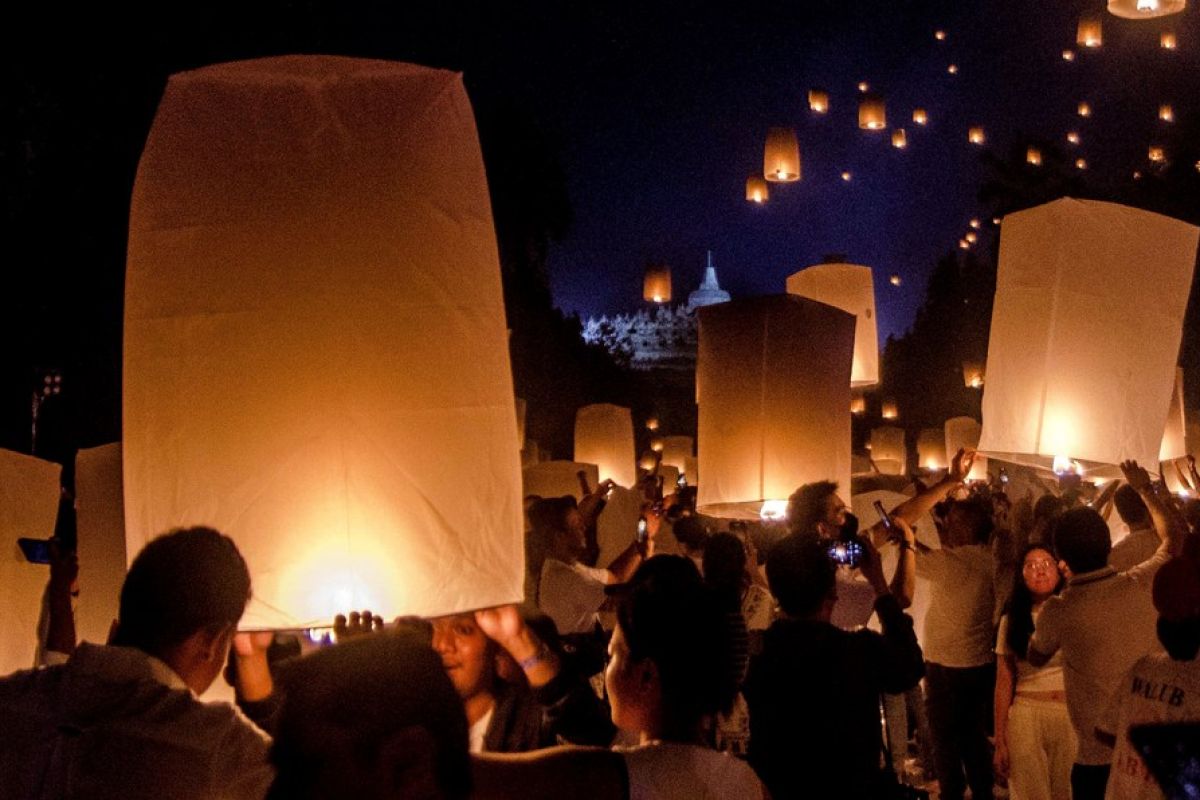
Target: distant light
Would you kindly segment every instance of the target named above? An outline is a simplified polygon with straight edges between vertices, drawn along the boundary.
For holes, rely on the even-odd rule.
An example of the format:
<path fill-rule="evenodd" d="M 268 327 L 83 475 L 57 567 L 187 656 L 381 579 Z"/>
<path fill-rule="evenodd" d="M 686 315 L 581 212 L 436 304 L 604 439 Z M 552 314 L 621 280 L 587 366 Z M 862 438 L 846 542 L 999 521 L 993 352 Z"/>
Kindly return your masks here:
<path fill-rule="evenodd" d="M 907 147 L 907 139 L 905 129 L 894 129 L 892 133 L 891 142 L 892 146 L 897 149 L 903 149 Z"/>
<path fill-rule="evenodd" d="M 1062 50 L 1062 58 L 1064 61 L 1071 62 L 1075 60 L 1075 51 L 1068 49 Z"/>
<path fill-rule="evenodd" d="M 1092 110 L 1090 104 L 1087 102 L 1080 102 L 1077 108 L 1077 112 L 1080 117 L 1090 117 Z"/>
<path fill-rule="evenodd" d="M 980 145 L 985 143 L 986 139 L 984 130 L 982 126 L 972 126 L 968 132 L 968 140 L 971 144 Z"/>
<path fill-rule="evenodd" d="M 1140 170 L 1135 170 L 1132 176 L 1134 180 L 1139 180 L 1142 178 L 1142 174 Z"/>
<path fill-rule="evenodd" d="M 914 123 L 923 126 L 927 124 L 928 120 L 927 112 L 924 109 L 918 108 L 913 111 L 912 119 Z"/>
<path fill-rule="evenodd" d="M 902 284 L 902 280 L 900 275 L 896 274 L 892 274 L 889 279 L 890 285 L 897 287 Z M 1200 169 L 1200 163 L 1198 163 L 1198 169 Z"/>
<path fill-rule="evenodd" d="M 958 70 L 957 64 L 953 64 L 948 65 L 947 70 L 949 74 L 953 75 L 957 74 Z"/>
<path fill-rule="evenodd" d="M 657 417 L 648 417 L 645 424 L 647 430 L 654 431 L 658 430 L 659 426 L 659 421 Z"/>
<path fill-rule="evenodd" d="M 1086 14 L 1080 18 L 1077 29 L 1077 45 L 1087 48 L 1093 49 L 1101 46 L 1103 42 L 1102 31 L 1102 20 L 1100 16 L 1093 14 Z"/>
<path fill-rule="evenodd" d="M 1087 168 L 1087 161 L 1083 158 L 1079 158 L 1075 162 L 1076 169 L 1083 170 Z"/>
<path fill-rule="evenodd" d="M 965 250 L 969 249 L 971 245 L 966 239 L 959 239 L 959 248 Z"/>
<path fill-rule="evenodd" d="M 934 32 L 934 36 L 936 40 L 941 41 L 946 40 L 946 32 L 940 29 Z"/>
<path fill-rule="evenodd" d="M 850 171 L 843 171 L 841 174 L 841 178 L 844 182 L 848 182 L 852 180 L 852 175 Z"/>
<path fill-rule="evenodd" d="M 1042 155 L 1040 149 L 1036 147 L 1031 146 L 1027 148 L 1026 160 L 1030 165 L 1039 166 L 1042 164 Z"/>
<path fill-rule="evenodd" d="M 965 234 L 964 238 L 968 243 L 974 244 L 977 242 L 978 238 L 977 234 L 973 231 L 970 231 Z"/>
<path fill-rule="evenodd" d="M 1069 143 L 1075 145 L 1080 144 L 1080 136 L 1078 132 L 1072 131 L 1066 134 L 1066 138 Z"/>
<path fill-rule="evenodd" d="M 858 91 L 862 93 L 868 92 L 870 88 L 868 82 L 862 81 L 857 84 Z"/>
<path fill-rule="evenodd" d="M 1150 146 L 1148 149 L 1148 158 L 1150 162 L 1157 164 L 1165 163 L 1166 159 L 1164 149 L 1160 146 Z"/>
<path fill-rule="evenodd" d="M 808 95 L 809 105 L 811 110 L 816 113 L 823 114 L 827 112 L 830 104 L 828 92 L 820 89 L 810 89 Z"/>
<path fill-rule="evenodd" d="M 981 226 L 980 220 L 977 218 L 972 218 L 969 223 L 969 227 L 976 230 L 979 230 Z"/>
<path fill-rule="evenodd" d="M 1173 122 L 1174 118 L 1173 107 L 1169 104 L 1160 105 L 1158 115 L 1160 120 L 1166 122 Z"/>
<path fill-rule="evenodd" d="M 1160 34 L 1160 45 L 1162 49 L 1169 50 L 1175 50 L 1177 47 L 1177 40 L 1175 32 L 1165 31 Z"/>
<path fill-rule="evenodd" d="M 760 509 L 760 519 L 768 521 L 778 521 L 786 518 L 788 502 L 787 500 L 765 500 Z"/>
<path fill-rule="evenodd" d="M 993 217 L 992 220 L 992 224 L 998 227 L 1001 223 L 1001 218 L 999 217 Z"/>

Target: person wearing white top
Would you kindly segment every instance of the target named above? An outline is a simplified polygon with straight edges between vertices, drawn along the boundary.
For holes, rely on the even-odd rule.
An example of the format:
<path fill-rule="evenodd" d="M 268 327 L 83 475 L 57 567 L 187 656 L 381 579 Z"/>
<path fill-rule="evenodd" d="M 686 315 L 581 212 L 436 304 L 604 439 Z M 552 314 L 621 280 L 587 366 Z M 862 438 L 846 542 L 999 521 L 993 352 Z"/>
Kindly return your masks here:
<path fill-rule="evenodd" d="M 1076 740 L 1066 706 L 1061 654 L 1057 654 L 1043 667 L 1033 667 L 1025 657 L 1029 640 L 1044 602 L 1061 589 L 1063 579 L 1052 553 L 1043 545 L 1034 544 L 1026 548 L 1007 609 L 1000 621 L 995 651 L 998 657 L 995 691 L 995 752 L 993 762 L 997 777 L 1007 781 L 1011 800 L 1070 800 L 1070 768 L 1075 758 Z"/>
<path fill-rule="evenodd" d="M 1125 571 L 1150 558 L 1157 550 L 1161 542 L 1152 522 L 1149 511 L 1135 490 L 1127 485 L 1122 485 L 1116 490 L 1113 499 L 1118 515 L 1130 531 L 1113 545 L 1109 557 L 1109 565 L 1119 572 Z"/>

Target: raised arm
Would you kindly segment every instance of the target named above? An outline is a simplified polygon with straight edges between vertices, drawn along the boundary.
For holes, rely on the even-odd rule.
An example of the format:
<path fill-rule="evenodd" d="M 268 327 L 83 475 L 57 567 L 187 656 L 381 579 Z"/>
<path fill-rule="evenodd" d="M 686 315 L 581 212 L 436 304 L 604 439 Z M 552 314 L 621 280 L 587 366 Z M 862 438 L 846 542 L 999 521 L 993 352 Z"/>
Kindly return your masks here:
<path fill-rule="evenodd" d="M 1154 485 L 1145 469 L 1139 466 L 1137 461 L 1124 461 L 1120 466 L 1126 480 L 1142 499 L 1150 513 L 1156 533 L 1172 555 L 1181 554 L 1183 541 L 1188 529 L 1185 521 L 1171 503 L 1165 502 L 1155 489 Z"/>
<path fill-rule="evenodd" d="M 922 516 L 930 511 L 951 492 L 963 484 L 973 465 L 975 454 L 974 450 L 960 449 L 955 455 L 945 478 L 914 497 L 902 503 L 891 511 L 892 515 L 901 518 L 910 525 L 915 525 Z"/>

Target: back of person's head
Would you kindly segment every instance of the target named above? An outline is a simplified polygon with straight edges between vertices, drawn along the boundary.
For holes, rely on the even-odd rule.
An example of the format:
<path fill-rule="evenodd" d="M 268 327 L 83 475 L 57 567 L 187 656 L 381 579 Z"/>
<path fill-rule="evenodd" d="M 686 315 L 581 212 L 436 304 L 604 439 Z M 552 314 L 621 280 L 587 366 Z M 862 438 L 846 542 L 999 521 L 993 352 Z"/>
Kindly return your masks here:
<path fill-rule="evenodd" d="M 708 540 L 703 557 L 703 575 L 705 583 L 716 593 L 719 601 L 726 605 L 733 604 L 736 608 L 740 603 L 740 599 L 746 567 L 746 551 L 742 541 L 731 533 L 721 532 L 714 535 Z"/>
<path fill-rule="evenodd" d="M 792 616 L 803 617 L 816 612 L 835 586 L 836 568 L 828 555 L 827 546 L 813 534 L 792 534 L 778 541 L 772 546 L 766 562 L 767 577 L 770 590 L 785 613 Z"/>
<path fill-rule="evenodd" d="M 1200 652 L 1200 569 L 1191 553 L 1169 559 L 1156 573 L 1152 585 L 1152 599 L 1158 615 L 1157 626 L 1157 635 L 1170 657 L 1175 660 L 1188 661 L 1195 659 Z"/>
<path fill-rule="evenodd" d="M 972 496 L 964 499 L 953 501 L 949 507 L 948 518 L 952 515 L 957 518 L 957 523 L 965 526 L 971 543 L 976 544 L 983 544 L 987 543 L 995 527 L 992 507 L 990 502 L 979 497 Z"/>
<path fill-rule="evenodd" d="M 573 496 L 567 495 L 562 497 L 546 498 L 540 498 L 533 501 L 527 512 L 531 530 L 535 533 L 551 533 L 565 529 L 569 512 L 578 506 Z"/>
<path fill-rule="evenodd" d="M 1038 498 L 1035 502 L 1033 508 L 1034 521 L 1052 520 L 1063 512 L 1066 506 L 1062 499 L 1055 495 L 1047 493 Z"/>
<path fill-rule="evenodd" d="M 1116 491 L 1113 498 L 1115 507 L 1123 522 L 1131 528 L 1144 526 L 1150 523 L 1150 512 L 1137 491 L 1127 484 L 1123 484 Z"/>
<path fill-rule="evenodd" d="M 1077 507 L 1064 512 L 1058 519 L 1054 529 L 1053 541 L 1056 555 L 1067 564 L 1071 572 L 1077 575 L 1106 567 L 1111 548 L 1111 537 L 1107 524 L 1097 511 L 1089 507 Z"/>
<path fill-rule="evenodd" d="M 816 533 L 817 526 L 827 515 L 828 498 L 836 494 L 838 486 L 835 482 L 823 480 L 801 486 L 789 497 L 787 511 L 788 526 L 791 533 Z"/>
<path fill-rule="evenodd" d="M 690 551 L 702 550 L 706 548 L 710 535 L 708 527 L 700 518 L 693 516 L 683 516 L 673 523 L 672 532 L 678 542 Z"/>
<path fill-rule="evenodd" d="M 730 630 L 713 595 L 704 585 L 692 561 L 686 557 L 664 555 L 651 558 L 638 568 L 618 606 L 617 618 L 632 660 L 650 660 L 655 664 L 661 688 L 662 738 L 669 740 L 690 739 L 706 715 L 729 709 L 737 692 L 734 645 Z"/>
<path fill-rule="evenodd" d="M 250 576 L 245 562 L 232 539 L 210 528 L 196 527 L 176 530 L 154 539 L 142 549 L 129 568 L 120 595 L 118 627 L 112 643 L 140 649 L 152 655 L 161 656 L 199 631 L 214 633 L 236 625 L 244 611 L 251 592 Z"/>
<path fill-rule="evenodd" d="M 295 661 L 283 676 L 284 702 L 270 757 L 278 773 L 268 797 L 274 800 L 413 797 L 428 798 L 467 798 L 471 787 L 467 723 L 464 708 L 442 664 L 423 636 L 410 632 L 385 632 L 347 641 Z"/>

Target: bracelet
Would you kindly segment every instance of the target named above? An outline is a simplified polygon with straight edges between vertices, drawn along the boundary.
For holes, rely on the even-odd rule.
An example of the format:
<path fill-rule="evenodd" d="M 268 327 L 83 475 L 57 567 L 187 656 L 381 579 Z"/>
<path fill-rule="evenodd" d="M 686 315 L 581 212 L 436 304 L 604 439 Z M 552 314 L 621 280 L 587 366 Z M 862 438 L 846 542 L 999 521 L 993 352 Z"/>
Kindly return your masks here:
<path fill-rule="evenodd" d="M 527 671 L 545 660 L 550 653 L 545 643 L 540 643 L 538 650 L 535 654 L 518 662 L 519 665 L 523 671 Z"/>
<path fill-rule="evenodd" d="M 916 553 L 916 547 L 910 543 L 902 539 L 898 541 L 898 545 L 901 551 L 908 550 Z"/>

